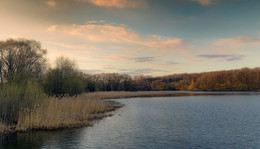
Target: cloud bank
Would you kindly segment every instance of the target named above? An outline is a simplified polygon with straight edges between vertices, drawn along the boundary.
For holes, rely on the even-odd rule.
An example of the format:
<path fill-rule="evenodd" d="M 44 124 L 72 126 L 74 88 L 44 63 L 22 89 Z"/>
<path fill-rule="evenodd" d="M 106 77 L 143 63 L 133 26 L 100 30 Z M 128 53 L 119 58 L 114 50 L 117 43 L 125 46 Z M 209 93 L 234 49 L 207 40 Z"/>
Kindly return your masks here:
<path fill-rule="evenodd" d="M 185 43 L 183 39 L 177 38 L 168 38 L 156 35 L 149 35 L 147 36 L 139 34 L 132 30 L 127 27 L 126 25 L 122 24 L 118 25 L 114 24 L 107 24 L 103 21 L 88 21 L 86 24 L 82 25 L 75 25 L 77 24 L 69 25 L 56 25 L 50 26 L 47 30 L 50 32 L 62 33 L 69 36 L 83 39 L 88 42 L 97 43 L 114 43 L 124 45 L 131 45 L 140 46 L 151 49 L 156 50 L 175 50 L 173 49 L 179 46 L 183 46 Z"/>

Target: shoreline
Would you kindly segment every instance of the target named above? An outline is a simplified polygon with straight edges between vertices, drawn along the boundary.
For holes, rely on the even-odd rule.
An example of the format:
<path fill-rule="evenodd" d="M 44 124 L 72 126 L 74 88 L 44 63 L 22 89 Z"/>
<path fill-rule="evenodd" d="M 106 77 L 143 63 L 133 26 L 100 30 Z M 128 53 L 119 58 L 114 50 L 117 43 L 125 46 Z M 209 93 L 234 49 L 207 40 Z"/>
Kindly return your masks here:
<path fill-rule="evenodd" d="M 85 101 L 90 100 L 96 99 L 97 100 L 101 100 L 101 102 L 107 107 L 103 110 L 105 111 L 89 114 L 88 115 L 86 119 L 84 119 L 75 121 L 71 121 L 68 123 L 53 127 L 47 127 L 29 128 L 23 129 L 19 128 L 16 126 L 8 126 L 1 124 L 0 125 L 0 136 L 8 133 L 23 132 L 34 131 L 43 130 L 50 131 L 62 129 L 83 127 L 92 126 L 94 121 L 103 119 L 104 118 L 110 116 L 112 116 L 111 112 L 116 110 L 124 106 L 120 103 L 116 101 L 106 100 L 107 99 L 113 99 L 132 98 L 136 98 L 157 97 L 171 97 L 192 96 L 204 96 L 225 95 L 247 95 L 247 93 L 231 92 L 225 92 L 221 93 L 221 92 L 216 93 L 212 92 L 199 92 L 195 93 L 191 92 L 181 92 L 165 91 L 161 92 L 147 91 L 129 92 L 121 91 L 122 92 L 116 91 L 111 91 L 109 92 L 98 92 L 84 93 L 78 97 L 73 97 L 76 98 L 84 98 Z"/>
<path fill-rule="evenodd" d="M 194 92 L 186 91 L 145 91 L 125 92 L 127 91 L 111 91 L 107 92 L 98 92 L 84 93 L 87 97 L 92 98 L 98 98 L 103 100 L 108 99 L 112 99 L 131 98 L 136 98 L 155 97 L 172 97 L 191 96 L 205 96 L 224 95 L 252 95 L 257 94 L 255 95 L 260 95 L 260 92 L 225 92 L 221 92 L 215 91 L 217 92 L 211 91 L 196 91 Z"/>

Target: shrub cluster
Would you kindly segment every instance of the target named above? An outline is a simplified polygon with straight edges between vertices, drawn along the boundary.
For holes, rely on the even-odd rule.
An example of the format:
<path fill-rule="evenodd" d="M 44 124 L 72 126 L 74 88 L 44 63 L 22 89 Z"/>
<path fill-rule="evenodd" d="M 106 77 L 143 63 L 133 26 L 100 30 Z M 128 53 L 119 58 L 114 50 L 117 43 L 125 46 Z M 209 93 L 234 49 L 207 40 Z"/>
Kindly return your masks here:
<path fill-rule="evenodd" d="M 38 103 L 45 99 L 46 95 L 55 96 L 61 96 L 68 95 L 72 96 L 77 95 L 83 92 L 85 88 L 83 75 L 77 70 L 74 62 L 68 59 L 62 57 L 57 59 L 55 68 L 46 71 L 47 62 L 46 59 L 46 50 L 42 48 L 40 43 L 34 40 L 18 39 L 9 39 L 5 41 L 0 41 L 0 123 L 3 123 L 7 125 L 16 125 L 21 111 L 27 111 L 36 107 L 32 107 L 40 104 L 37 104 Z"/>
<path fill-rule="evenodd" d="M 51 96 L 63 96 L 67 95 L 72 96 L 77 95 L 81 93 L 85 90 L 85 86 L 84 77 L 82 73 L 78 71 L 77 70 L 74 62 L 66 58 L 62 57 L 61 57 L 56 60 L 56 67 L 53 69 L 51 69 L 46 73 L 43 84 L 44 85 L 44 89 L 47 94 Z"/>

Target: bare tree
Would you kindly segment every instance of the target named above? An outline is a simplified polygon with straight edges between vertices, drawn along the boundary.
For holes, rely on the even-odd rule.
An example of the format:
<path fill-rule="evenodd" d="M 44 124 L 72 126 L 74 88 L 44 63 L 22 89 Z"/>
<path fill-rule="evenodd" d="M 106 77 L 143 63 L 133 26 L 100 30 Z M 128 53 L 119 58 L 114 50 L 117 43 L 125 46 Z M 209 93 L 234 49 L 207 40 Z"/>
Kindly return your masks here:
<path fill-rule="evenodd" d="M 32 77 L 38 79 L 41 77 L 43 72 L 46 67 L 46 55 L 47 51 L 45 49 L 41 48 L 41 46 L 40 42 L 34 40 L 20 39 L 8 39 L 8 40 L 0 42 L 0 63 L 1 81 L 2 84 L 5 81 L 12 81 L 16 79 L 23 79 L 20 77 Z"/>

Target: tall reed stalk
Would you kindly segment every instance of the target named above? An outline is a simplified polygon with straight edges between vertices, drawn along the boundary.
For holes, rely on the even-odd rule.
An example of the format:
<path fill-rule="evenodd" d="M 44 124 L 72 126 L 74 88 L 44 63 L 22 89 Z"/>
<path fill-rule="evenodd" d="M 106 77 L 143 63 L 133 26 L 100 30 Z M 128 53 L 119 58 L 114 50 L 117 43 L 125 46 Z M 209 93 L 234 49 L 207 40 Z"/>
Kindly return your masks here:
<path fill-rule="evenodd" d="M 40 104 L 36 104 L 32 109 L 26 108 L 19 112 L 19 117 L 16 129 L 20 131 L 25 131 L 29 129 L 49 129 L 47 130 L 53 129 L 71 127 L 76 127 L 86 125 L 91 125 L 90 121 L 93 114 L 94 115 L 101 114 L 107 111 L 108 107 L 105 103 L 97 99 L 85 99 L 81 96 L 76 97 L 66 97 L 61 99 L 57 98 L 51 98 L 46 100 Z"/>

